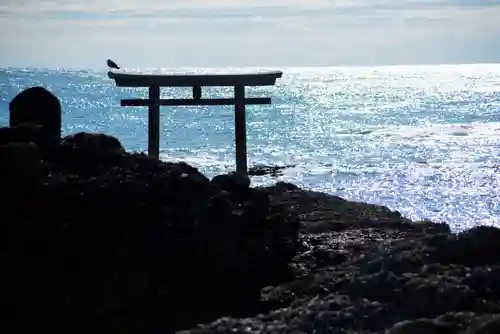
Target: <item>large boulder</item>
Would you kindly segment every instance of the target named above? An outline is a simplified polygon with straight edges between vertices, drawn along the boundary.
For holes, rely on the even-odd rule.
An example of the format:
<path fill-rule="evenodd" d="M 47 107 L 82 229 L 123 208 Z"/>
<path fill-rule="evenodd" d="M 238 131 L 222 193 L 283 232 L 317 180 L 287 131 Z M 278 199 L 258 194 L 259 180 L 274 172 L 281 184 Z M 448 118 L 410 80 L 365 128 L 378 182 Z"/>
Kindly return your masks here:
<path fill-rule="evenodd" d="M 234 192 L 243 192 L 247 190 L 250 186 L 251 182 L 249 176 L 243 176 L 239 175 L 234 172 L 227 174 L 223 174 L 215 176 L 211 181 L 212 184 L 215 185 L 221 189 Z"/>
<path fill-rule="evenodd" d="M 97 175 L 107 170 L 119 162 L 126 153 L 126 152 L 118 139 L 112 136 L 96 133 L 87 133 L 81 132 L 76 134 L 68 135 L 62 139 L 60 145 L 51 148 L 46 155 L 47 160 L 51 162 L 50 168 L 53 172 L 56 170 L 65 173 L 74 173 L 83 176 Z"/>
<path fill-rule="evenodd" d="M 107 135 L 100 133 L 92 133 L 80 132 L 75 134 L 69 135 L 62 139 L 62 145 L 70 145 L 77 149 L 86 153 L 99 155 L 103 156 L 110 155 L 121 154 L 126 153 L 122 145 L 118 139 L 112 136 Z"/>

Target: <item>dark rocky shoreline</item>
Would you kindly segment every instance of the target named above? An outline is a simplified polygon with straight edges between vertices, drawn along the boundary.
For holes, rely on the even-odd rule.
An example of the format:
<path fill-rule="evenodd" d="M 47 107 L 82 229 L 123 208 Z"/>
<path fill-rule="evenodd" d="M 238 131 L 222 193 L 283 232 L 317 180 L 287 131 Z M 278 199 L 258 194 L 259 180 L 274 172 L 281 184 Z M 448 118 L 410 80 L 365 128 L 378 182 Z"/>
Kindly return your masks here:
<path fill-rule="evenodd" d="M 268 196 L 233 175 L 219 176 L 210 180 L 186 163 L 165 163 L 141 154 L 128 154 L 118 147 L 119 142 L 103 135 L 81 133 L 61 139 L 61 143 L 42 150 L 35 143 L 18 141 L 6 143 L 0 148 L 1 173 L 0 180 L 1 188 L 0 209 L 14 218 L 3 222 L 5 266 L 14 265 L 4 278 L 14 280 L 18 286 L 11 299 L 20 315 L 28 321 L 19 323 L 23 332 L 39 332 L 45 325 L 50 333 L 94 332 L 103 327 L 107 333 L 132 319 L 153 312 L 179 312 L 190 310 L 189 318 L 166 316 L 167 323 L 161 326 L 167 331 L 188 326 L 221 314 L 248 314 L 264 308 L 259 299 L 261 287 L 278 283 L 291 277 L 289 262 L 297 252 L 299 222 L 296 216 L 269 201 Z M 18 132 L 27 133 L 25 128 L 0 129 L 13 135 Z M 235 303 L 243 303 L 241 310 L 235 310 Z M 63 318 L 67 323 L 58 323 Z"/>
<path fill-rule="evenodd" d="M 262 298 L 286 305 L 278 309 L 248 318 L 222 318 L 216 321 L 182 333 L 204 334 L 213 333 L 371 333 L 411 334 L 416 333 L 500 333 L 500 229 L 482 226 L 457 234 L 451 233 L 447 224 L 436 224 L 428 221 L 412 222 L 385 208 L 362 203 L 345 201 L 337 197 L 290 187 L 283 192 L 283 187 L 268 188 L 274 201 L 285 203 L 301 215 L 300 241 L 304 247 L 292 261 L 296 276 L 293 281 L 264 289 Z"/>
<path fill-rule="evenodd" d="M 1 226 L 0 261 L 1 298 L 9 311 L 0 324 L 4 333 L 184 333 L 202 334 L 217 333 L 378 333 L 401 334 L 424 333 L 477 334 L 500 333 L 500 229 L 482 226 L 454 235 L 447 225 L 427 221 L 413 222 L 384 207 L 345 200 L 339 197 L 305 190 L 286 183 L 251 189 L 249 179 L 230 175 L 219 175 L 210 180 L 188 164 L 162 162 L 139 153 L 127 153 L 116 138 L 100 134 L 79 133 L 60 138 L 60 105 L 49 92 L 32 90 L 11 102 L 11 127 L 0 128 L 0 209 L 4 215 Z M 30 117 L 34 107 L 44 110 Z"/>

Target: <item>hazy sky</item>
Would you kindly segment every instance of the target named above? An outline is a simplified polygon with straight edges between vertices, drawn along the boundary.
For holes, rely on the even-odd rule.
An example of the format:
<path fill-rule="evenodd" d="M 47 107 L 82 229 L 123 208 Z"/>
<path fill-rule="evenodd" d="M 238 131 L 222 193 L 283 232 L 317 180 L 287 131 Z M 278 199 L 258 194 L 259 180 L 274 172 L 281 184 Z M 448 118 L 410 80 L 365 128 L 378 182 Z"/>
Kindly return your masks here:
<path fill-rule="evenodd" d="M 103 68 L 105 59 L 109 57 L 128 67 L 164 67 L 187 66 L 201 67 L 244 66 L 378 65 L 389 64 L 500 63 L 500 0 L 282 0 L 86 0 L 38 0 L 0 0 L 0 67 L 19 66 L 87 68 Z"/>

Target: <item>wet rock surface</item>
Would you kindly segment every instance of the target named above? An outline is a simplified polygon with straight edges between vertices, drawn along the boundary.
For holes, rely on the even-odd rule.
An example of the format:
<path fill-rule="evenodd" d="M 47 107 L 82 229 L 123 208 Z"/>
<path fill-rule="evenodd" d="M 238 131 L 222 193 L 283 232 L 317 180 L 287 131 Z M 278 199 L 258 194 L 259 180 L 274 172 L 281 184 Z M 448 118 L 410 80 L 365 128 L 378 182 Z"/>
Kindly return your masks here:
<path fill-rule="evenodd" d="M 181 333 L 333 333 L 380 333 L 401 334 L 424 333 L 499 333 L 500 326 L 500 229 L 482 226 L 458 234 L 452 234 L 448 226 L 427 221 L 412 222 L 383 207 L 349 201 L 333 196 L 304 190 L 287 183 L 278 183 L 276 186 L 260 189 L 270 195 L 271 203 L 280 203 L 301 216 L 301 251 L 293 258 L 294 280 L 262 289 L 262 298 L 281 306 L 269 312 L 243 318 L 225 317 Z"/>
<path fill-rule="evenodd" d="M 256 165 L 251 167 L 248 171 L 248 175 L 253 176 L 257 176 L 268 175 L 276 177 L 274 176 L 279 176 L 283 174 L 284 169 L 291 168 L 295 167 L 297 165 L 286 165 L 282 166 L 274 165 L 268 165 L 258 164 Z"/>

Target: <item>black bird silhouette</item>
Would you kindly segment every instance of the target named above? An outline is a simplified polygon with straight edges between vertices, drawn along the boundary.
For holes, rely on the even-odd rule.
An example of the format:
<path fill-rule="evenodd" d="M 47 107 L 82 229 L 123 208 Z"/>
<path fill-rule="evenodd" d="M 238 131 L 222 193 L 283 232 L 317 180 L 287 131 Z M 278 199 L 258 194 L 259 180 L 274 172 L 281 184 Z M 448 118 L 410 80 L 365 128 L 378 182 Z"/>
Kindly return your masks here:
<path fill-rule="evenodd" d="M 110 59 L 107 59 L 107 66 L 113 69 L 120 69 L 120 68 L 115 62 Z"/>

